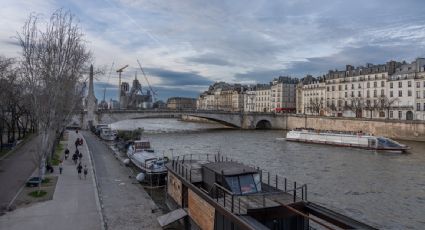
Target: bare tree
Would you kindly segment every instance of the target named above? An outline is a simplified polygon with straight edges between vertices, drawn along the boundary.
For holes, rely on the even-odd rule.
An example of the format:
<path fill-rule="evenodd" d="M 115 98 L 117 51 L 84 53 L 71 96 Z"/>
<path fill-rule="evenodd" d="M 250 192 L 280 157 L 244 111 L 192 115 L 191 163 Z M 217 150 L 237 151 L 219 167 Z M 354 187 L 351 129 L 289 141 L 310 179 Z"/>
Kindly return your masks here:
<path fill-rule="evenodd" d="M 46 161 L 53 148 L 53 143 L 68 121 L 76 105 L 80 102 L 82 90 L 81 82 L 84 70 L 91 59 L 91 53 L 87 50 L 81 29 L 75 21 L 73 16 L 69 11 L 57 10 L 45 24 L 45 30 L 40 29 L 40 21 L 37 16 L 31 15 L 24 25 L 21 33 L 18 33 L 18 37 L 22 50 L 22 57 L 21 61 L 22 75 L 25 83 L 26 89 L 31 96 L 30 99 L 31 110 L 34 114 L 37 125 L 37 130 L 41 140 L 35 155 L 35 159 L 39 169 L 39 176 L 44 178 L 44 172 Z"/>
<path fill-rule="evenodd" d="M 364 102 L 362 98 L 357 97 L 352 97 L 346 107 L 350 110 L 354 112 L 356 116 L 357 117 L 361 117 L 362 110 L 365 108 Z"/>
<path fill-rule="evenodd" d="M 389 117 L 389 114 L 390 110 L 394 105 L 395 103 L 399 101 L 399 99 L 397 98 L 388 98 L 387 96 L 382 95 L 379 99 L 378 104 L 380 110 L 386 111 L 386 119 L 390 118 Z"/>
<path fill-rule="evenodd" d="M 307 108 L 310 112 L 312 112 L 317 115 L 320 115 L 321 110 L 325 107 L 324 106 L 323 98 L 316 98 L 312 99 L 311 97 L 309 104 Z"/>

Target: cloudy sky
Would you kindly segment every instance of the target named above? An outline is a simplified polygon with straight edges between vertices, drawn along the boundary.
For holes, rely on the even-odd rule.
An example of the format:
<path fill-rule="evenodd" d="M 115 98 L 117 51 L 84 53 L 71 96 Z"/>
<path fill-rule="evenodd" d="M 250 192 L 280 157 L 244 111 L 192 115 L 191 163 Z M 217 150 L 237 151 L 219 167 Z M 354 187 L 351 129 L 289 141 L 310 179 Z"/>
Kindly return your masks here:
<path fill-rule="evenodd" d="M 79 20 L 86 37 L 87 45 L 93 52 L 96 66 L 104 66 L 108 70 L 105 76 L 97 76 L 96 90 L 98 98 L 102 98 L 102 90 L 106 88 L 107 98 L 116 96 L 117 75 L 114 70 L 108 78 L 109 69 L 114 62 L 114 69 L 129 64 L 124 73 L 124 81 L 132 81 L 137 70 L 139 80 L 142 76 L 138 68 L 137 59 L 141 61 L 149 80 L 161 100 L 173 96 L 190 96 L 195 97 L 212 83 L 216 81 L 239 82 L 248 84 L 269 82 L 272 78 L 282 75 L 301 77 L 308 73 L 316 76 L 325 73 L 330 69 L 344 68 L 345 64 L 362 65 L 368 62 L 378 64 L 392 59 L 411 61 L 420 56 L 425 57 L 425 1 L 359 0 L 354 1 L 280 0 L 199 1 L 183 0 L 173 1 L 145 0 L 1 0 L 0 16 L 0 55 L 9 56 L 18 56 L 20 50 L 14 37 L 30 13 L 34 12 L 46 19 L 58 8 L 69 9 Z"/>

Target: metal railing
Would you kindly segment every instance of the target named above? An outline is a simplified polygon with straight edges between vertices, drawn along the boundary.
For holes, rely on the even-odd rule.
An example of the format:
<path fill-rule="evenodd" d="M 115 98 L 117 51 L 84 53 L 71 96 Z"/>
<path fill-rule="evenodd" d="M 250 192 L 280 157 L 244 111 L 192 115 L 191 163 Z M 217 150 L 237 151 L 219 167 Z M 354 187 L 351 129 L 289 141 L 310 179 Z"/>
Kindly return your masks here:
<path fill-rule="evenodd" d="M 236 194 L 221 185 L 214 183 L 213 185 L 208 191 L 203 189 L 211 198 L 215 199 L 217 203 L 227 209 L 231 212 L 237 214 L 246 214 L 246 212 L 255 202 L 255 208 L 263 208 L 268 207 L 268 203 L 273 202 L 272 200 L 267 201 L 269 197 L 275 195 L 280 196 L 284 196 L 288 202 L 293 203 L 303 201 L 307 201 L 307 185 L 298 183 L 276 174 L 273 174 L 266 170 L 261 170 L 258 166 L 257 169 L 260 175 L 261 186 L 262 190 L 258 193 L 246 194 Z M 173 171 L 191 183 L 194 183 L 194 171 L 201 169 L 199 168 L 193 168 L 191 164 L 194 161 L 217 162 L 238 162 L 228 157 L 220 154 L 189 154 L 174 157 L 171 162 Z M 199 170 L 196 174 L 200 175 Z"/>

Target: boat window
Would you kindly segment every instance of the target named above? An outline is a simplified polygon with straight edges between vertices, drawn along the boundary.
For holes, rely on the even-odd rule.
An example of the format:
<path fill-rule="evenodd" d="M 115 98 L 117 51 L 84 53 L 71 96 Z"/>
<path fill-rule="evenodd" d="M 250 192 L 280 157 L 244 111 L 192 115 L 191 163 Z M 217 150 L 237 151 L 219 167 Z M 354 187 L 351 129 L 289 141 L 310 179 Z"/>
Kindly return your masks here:
<path fill-rule="evenodd" d="M 239 180 L 237 176 L 232 176 L 230 177 L 225 177 L 225 179 L 229 188 L 232 192 L 236 194 L 240 194 L 241 193 L 239 184 Z"/>
<path fill-rule="evenodd" d="M 378 138 L 378 145 L 381 147 L 399 147 L 401 146 L 397 143 L 391 140 L 384 138 Z"/>
<path fill-rule="evenodd" d="M 256 187 L 258 192 L 262 191 L 261 184 L 261 182 L 259 174 L 254 174 L 253 176 Z"/>
<path fill-rule="evenodd" d="M 252 174 L 248 175 L 239 176 L 241 192 L 243 194 L 256 193 L 257 191 Z"/>

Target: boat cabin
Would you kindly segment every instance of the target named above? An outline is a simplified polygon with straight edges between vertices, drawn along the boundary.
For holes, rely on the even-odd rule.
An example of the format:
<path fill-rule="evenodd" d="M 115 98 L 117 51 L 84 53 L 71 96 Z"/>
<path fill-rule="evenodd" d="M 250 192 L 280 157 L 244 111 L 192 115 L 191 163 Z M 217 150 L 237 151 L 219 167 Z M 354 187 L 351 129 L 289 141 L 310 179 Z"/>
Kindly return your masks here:
<path fill-rule="evenodd" d="M 202 180 L 206 189 L 209 189 L 213 187 L 215 183 L 222 186 L 230 191 L 234 194 L 239 195 L 257 193 L 261 192 L 261 184 L 259 171 L 251 167 L 235 162 L 219 162 L 215 163 L 210 163 L 202 165 Z"/>
<path fill-rule="evenodd" d="M 152 151 L 151 146 L 149 140 L 137 140 L 139 141 L 134 141 L 133 145 L 134 149 L 135 152 L 140 151 L 144 151 L 153 152 L 153 149 Z"/>

